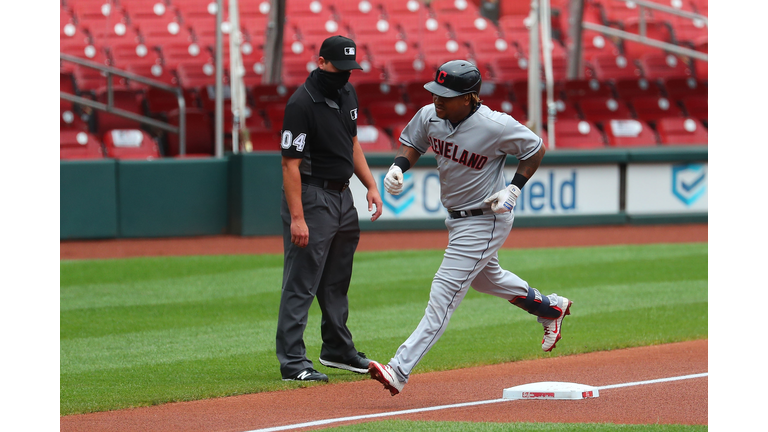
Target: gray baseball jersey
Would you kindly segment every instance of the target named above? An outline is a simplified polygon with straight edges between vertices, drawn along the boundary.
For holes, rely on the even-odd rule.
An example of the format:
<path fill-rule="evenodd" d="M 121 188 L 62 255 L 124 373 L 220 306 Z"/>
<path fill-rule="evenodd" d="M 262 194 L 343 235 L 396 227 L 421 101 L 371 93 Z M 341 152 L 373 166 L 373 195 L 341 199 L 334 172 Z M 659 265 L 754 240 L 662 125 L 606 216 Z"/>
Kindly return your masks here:
<path fill-rule="evenodd" d="M 405 128 L 400 137 L 401 144 L 414 148 L 422 155 L 430 148 L 435 152 L 439 171 L 442 204 L 451 211 L 483 209 L 483 214 L 453 219 L 449 216 L 445 221 L 449 232 L 449 242 L 441 265 L 432 282 L 429 301 L 423 317 L 416 329 L 400 347 L 389 363 L 400 381 L 407 382 L 412 370 L 443 334 L 453 313 L 465 296 L 470 286 L 478 291 L 496 296 L 511 302 L 530 293 L 541 295 L 517 275 L 500 267 L 497 252 L 503 246 L 513 224 L 514 213 L 494 214 L 484 202 L 488 196 L 504 188 L 503 169 L 507 155 L 515 155 L 520 161 L 529 158 L 541 148 L 542 140 L 526 127 L 507 114 L 494 111 L 482 105 L 470 116 L 454 128 L 449 121 L 436 117 L 433 104 L 422 107 Z M 557 294 L 547 296 L 552 304 L 559 304 Z"/>
<path fill-rule="evenodd" d="M 449 121 L 436 117 L 434 104 L 423 106 L 404 129 L 400 137 L 400 143 L 416 149 L 422 156 L 431 147 L 436 156 L 441 184 L 441 202 L 448 210 L 467 210 L 488 207 L 483 201 L 490 195 L 504 188 L 503 170 L 507 155 L 512 155 L 523 161 L 537 152 L 543 141 L 529 129 L 507 114 L 491 110 L 482 104 L 477 111 L 454 128 Z"/>

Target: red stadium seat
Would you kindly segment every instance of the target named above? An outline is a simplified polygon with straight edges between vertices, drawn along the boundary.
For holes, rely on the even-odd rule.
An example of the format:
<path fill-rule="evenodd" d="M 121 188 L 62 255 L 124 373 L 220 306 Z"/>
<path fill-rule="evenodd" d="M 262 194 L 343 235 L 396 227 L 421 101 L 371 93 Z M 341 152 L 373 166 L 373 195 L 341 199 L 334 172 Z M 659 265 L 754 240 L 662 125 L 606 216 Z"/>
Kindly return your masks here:
<path fill-rule="evenodd" d="M 286 2 L 286 14 L 293 17 L 297 16 L 316 17 L 322 15 L 326 15 L 332 12 L 326 1 L 314 0 L 291 0 Z"/>
<path fill-rule="evenodd" d="M 275 131 L 250 131 L 250 140 L 252 144 L 252 151 L 271 151 L 275 152 L 280 151 L 280 130 Z"/>
<path fill-rule="evenodd" d="M 587 121 L 600 122 L 612 119 L 621 118 L 632 118 L 632 113 L 623 101 L 608 97 L 594 97 L 596 98 L 583 99 L 579 101 L 577 105 Z"/>
<path fill-rule="evenodd" d="M 559 97 L 555 97 L 554 102 L 556 106 L 556 121 L 560 121 L 562 119 L 579 119 L 580 115 L 578 110 L 573 102 L 567 101 Z M 547 124 L 548 121 L 548 110 L 546 97 L 543 97 L 542 102 L 542 121 Z"/>
<path fill-rule="evenodd" d="M 176 69 L 181 63 L 196 63 L 203 64 L 207 62 L 213 62 L 205 48 L 197 43 L 177 42 L 172 42 L 159 45 L 161 52 L 164 66 L 170 69 Z"/>
<path fill-rule="evenodd" d="M 689 116 L 701 121 L 706 122 L 708 121 L 708 95 L 692 95 L 683 97 L 681 100 Z"/>
<path fill-rule="evenodd" d="M 86 119 L 84 119 L 72 105 L 67 106 L 64 102 L 60 106 L 60 130 L 68 129 L 69 130 L 84 131 L 86 132 L 90 129 Z"/>
<path fill-rule="evenodd" d="M 302 40 L 308 43 L 318 45 L 327 38 L 344 32 L 342 24 L 336 20 L 332 14 L 327 12 L 313 16 L 290 16 L 290 22 L 293 27 L 295 32 L 300 36 Z"/>
<path fill-rule="evenodd" d="M 555 136 L 555 147 L 559 149 L 597 149 L 605 147 L 605 140 L 601 132 L 593 122 L 575 119 L 563 119 L 558 121 L 554 124 Z"/>
<path fill-rule="evenodd" d="M 575 80 L 569 80 L 564 83 L 564 90 L 567 100 L 575 102 L 585 98 L 602 97 L 613 97 L 613 90 L 607 82 L 602 82 L 596 79 L 577 79 Z"/>
<path fill-rule="evenodd" d="M 656 81 L 650 81 L 644 78 L 637 79 L 619 79 L 614 82 L 614 86 L 618 95 L 622 99 L 627 100 L 641 96 L 655 96 L 657 97 L 662 95 L 662 89 L 658 85 Z"/>
<path fill-rule="evenodd" d="M 403 102 L 403 91 L 399 85 L 392 85 L 381 82 L 379 83 L 362 83 L 354 85 L 358 97 L 358 101 L 361 106 L 372 102 L 381 101 L 388 101 Z"/>
<path fill-rule="evenodd" d="M 263 110 L 272 105 L 281 105 L 283 107 L 295 90 L 295 87 L 291 87 L 281 84 L 263 84 L 252 88 L 251 89 L 251 95 L 255 103 L 255 108 Z"/>
<path fill-rule="evenodd" d="M 278 131 L 282 130 L 284 117 L 285 113 L 285 105 L 276 105 L 271 105 L 265 109 L 266 116 L 268 120 L 271 131 Z"/>
<path fill-rule="evenodd" d="M 498 57 L 513 56 L 516 54 L 516 47 L 503 38 L 492 35 L 493 36 L 480 36 L 472 39 L 465 42 L 471 50 L 471 55 L 474 59 L 484 78 L 492 79 L 491 75 L 487 77 L 483 72 L 484 67 L 487 72 L 485 73 L 490 73 L 489 65 Z"/>
<path fill-rule="evenodd" d="M 416 42 L 438 31 L 444 31 L 444 29 L 440 29 L 440 24 L 435 18 L 423 13 L 414 13 L 412 14 L 390 15 L 389 20 L 390 24 L 396 27 L 400 37 L 412 42 Z"/>
<path fill-rule="evenodd" d="M 704 81 L 708 81 L 708 61 L 693 59 L 694 65 L 695 75 L 698 80 Z M 703 37 L 697 40 L 696 40 L 694 44 L 695 50 L 704 53 L 708 53 L 708 37 Z"/>
<path fill-rule="evenodd" d="M 385 80 L 385 72 L 382 65 L 374 65 L 371 58 L 366 53 L 361 50 L 358 55 L 358 62 L 364 69 L 353 71 L 349 81 L 354 85 L 365 83 L 371 83 L 378 84 Z"/>
<path fill-rule="evenodd" d="M 407 57 L 389 59 L 385 65 L 385 69 L 387 76 L 386 82 L 391 85 L 394 84 L 414 82 L 421 82 L 422 84 L 433 79 L 434 75 L 434 68 L 430 68 L 419 58 L 415 58 Z"/>
<path fill-rule="evenodd" d="M 97 133 L 102 136 L 107 131 L 113 129 L 138 129 L 141 123 L 120 116 L 102 111 L 96 111 L 97 123 Z M 128 88 L 113 88 L 113 107 L 120 109 L 139 115 L 143 115 L 140 97 L 138 92 Z M 101 103 L 107 104 L 108 100 L 108 93 L 107 88 L 103 87 L 96 90 L 96 100 Z"/>
<path fill-rule="evenodd" d="M 642 68 L 644 77 L 650 80 L 659 79 L 665 79 L 687 77 L 691 76 L 693 72 L 686 62 L 673 54 L 661 53 L 652 53 L 641 56 L 638 60 L 640 67 Z"/>
<path fill-rule="evenodd" d="M 509 82 L 528 81 L 528 63 L 527 59 L 519 56 L 506 56 L 504 57 L 498 57 L 489 64 L 495 81 L 500 82 Z"/>
<path fill-rule="evenodd" d="M 701 122 L 692 118 L 677 118 L 666 118 L 660 119 L 656 122 L 656 126 L 659 133 L 662 144 L 669 145 L 708 145 L 708 132 Z"/>
<path fill-rule="evenodd" d="M 645 22 L 645 34 L 647 38 L 668 43 L 674 43 L 669 25 L 665 22 L 648 18 Z M 655 53 L 657 54 L 663 51 L 659 48 L 628 40 L 623 40 L 624 51 L 629 58 L 638 58 L 647 53 Z M 638 35 L 640 32 L 640 23 L 638 18 L 627 18 L 624 22 L 624 31 Z M 620 3 L 615 1 L 612 3 Z"/>
<path fill-rule="evenodd" d="M 708 91 L 708 87 L 706 82 L 699 82 L 693 77 L 688 77 L 686 78 L 675 78 L 664 80 L 663 85 L 670 99 L 675 100 L 679 100 L 683 97 L 693 95 L 707 95 Z"/>
<path fill-rule="evenodd" d="M 393 151 L 392 141 L 389 136 L 385 133 L 383 129 L 372 125 L 358 125 L 357 131 L 358 133 L 357 137 L 363 151 L 367 153 L 370 152 L 389 152 Z"/>
<path fill-rule="evenodd" d="M 433 0 L 427 3 L 429 8 L 437 15 L 444 15 L 451 14 L 460 15 L 466 17 L 474 17 L 479 15 L 478 6 L 470 1 L 442 0 Z"/>
<path fill-rule="evenodd" d="M 409 103 L 415 107 L 420 108 L 425 105 L 433 103 L 433 95 L 423 87 L 426 82 L 419 82 L 418 81 L 407 83 L 405 90 L 405 94 Z"/>
<path fill-rule="evenodd" d="M 116 43 L 105 47 L 109 53 L 114 67 L 124 70 L 133 65 L 145 64 L 150 65 L 161 64 L 162 60 L 157 50 L 148 48 L 145 44 L 130 42 L 124 42 Z"/>
<path fill-rule="evenodd" d="M 421 1 L 417 0 L 389 0 L 382 3 L 382 7 L 387 14 L 391 16 L 399 16 L 413 14 L 419 14 L 423 15 L 428 13 L 429 11 Z"/>
<path fill-rule="evenodd" d="M 615 56 L 611 54 L 601 54 L 593 57 L 590 62 L 592 66 L 597 79 L 602 80 L 636 79 L 642 76 L 642 70 L 631 60 L 624 56 Z"/>
<path fill-rule="evenodd" d="M 604 127 L 609 145 L 613 147 L 640 147 L 657 146 L 657 141 L 655 134 L 649 125 L 642 120 L 617 118 L 606 121 Z"/>
<path fill-rule="evenodd" d="M 374 125 L 383 129 L 390 128 L 396 124 L 409 121 L 417 111 L 415 107 L 401 102 L 383 101 L 370 104 L 365 108 Z"/>
<path fill-rule="evenodd" d="M 630 19 L 638 19 L 640 15 L 638 6 L 632 2 L 622 2 L 611 0 L 597 0 L 595 3 L 602 11 L 608 23 L 617 23 L 624 22 Z M 646 8 L 645 11 L 645 19 L 652 19 L 652 12 Z"/>
<path fill-rule="evenodd" d="M 596 56 L 617 57 L 620 52 L 618 47 L 611 39 L 611 38 L 599 32 L 584 29 L 582 35 L 582 55 L 584 59 L 590 61 Z"/>
<path fill-rule="evenodd" d="M 702 20 L 670 15 L 667 19 L 671 26 L 672 26 L 675 38 L 679 43 L 692 42 L 701 37 L 708 35 L 708 25 Z"/>
<path fill-rule="evenodd" d="M 355 18 L 372 14 L 376 15 L 383 12 L 380 2 L 367 0 L 344 0 L 330 1 L 326 0 L 322 3 L 331 5 L 339 16 L 343 19 Z"/>
<path fill-rule="evenodd" d="M 120 159 L 143 159 L 148 160 L 157 159 L 161 157 L 157 143 L 147 132 L 139 129 L 116 129 L 105 132 L 103 141 L 106 151 L 106 156 L 111 158 Z"/>
<path fill-rule="evenodd" d="M 215 154 L 212 120 L 209 112 L 199 108 L 191 108 L 186 110 L 186 116 L 185 120 L 186 128 L 186 154 L 191 156 L 194 155 L 199 155 L 210 156 Z M 179 156 L 180 148 L 178 134 L 168 133 L 168 143 L 167 156 Z M 175 126 L 179 126 L 179 110 L 174 110 L 168 113 L 169 123 Z"/>
<path fill-rule="evenodd" d="M 678 107 L 674 101 L 671 101 L 665 97 L 649 96 L 639 96 L 628 101 L 636 113 L 638 119 L 646 121 L 654 121 L 661 118 L 668 117 L 683 117 L 683 111 Z"/>
<path fill-rule="evenodd" d="M 104 155 L 102 144 L 95 136 L 85 131 L 73 130 L 60 130 L 60 159 L 65 160 L 96 159 L 102 159 Z"/>
<path fill-rule="evenodd" d="M 73 74 L 76 90 L 77 88 L 78 93 L 85 92 L 92 92 L 98 88 L 106 86 L 107 82 L 106 77 L 100 70 L 85 66 L 76 65 L 74 69 Z"/>
<path fill-rule="evenodd" d="M 178 64 L 176 69 L 180 85 L 185 88 L 198 88 L 215 85 L 215 64 L 208 62 L 184 62 L 179 64 Z"/>

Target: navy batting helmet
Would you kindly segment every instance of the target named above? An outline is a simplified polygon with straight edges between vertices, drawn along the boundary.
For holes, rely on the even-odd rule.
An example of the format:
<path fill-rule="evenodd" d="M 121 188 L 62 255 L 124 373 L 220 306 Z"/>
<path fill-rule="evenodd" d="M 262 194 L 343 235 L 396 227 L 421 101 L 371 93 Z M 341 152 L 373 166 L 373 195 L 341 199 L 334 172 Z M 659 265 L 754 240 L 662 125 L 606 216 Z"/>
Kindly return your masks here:
<path fill-rule="evenodd" d="M 471 93 L 478 93 L 482 84 L 481 75 L 477 67 L 470 62 L 465 60 L 453 60 L 445 63 L 437 69 L 434 81 L 428 83 L 424 85 L 425 89 L 438 96 L 445 97 L 453 97 Z"/>

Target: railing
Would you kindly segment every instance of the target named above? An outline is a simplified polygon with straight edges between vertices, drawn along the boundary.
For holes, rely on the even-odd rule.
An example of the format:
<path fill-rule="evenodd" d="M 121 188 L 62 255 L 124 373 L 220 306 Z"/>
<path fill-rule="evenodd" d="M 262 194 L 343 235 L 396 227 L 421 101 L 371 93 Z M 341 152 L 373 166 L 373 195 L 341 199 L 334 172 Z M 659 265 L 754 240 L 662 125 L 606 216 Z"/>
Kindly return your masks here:
<path fill-rule="evenodd" d="M 706 25 L 708 25 L 708 18 L 702 15 L 677 9 L 656 3 L 640 0 L 632 0 L 632 2 L 638 6 L 639 14 L 639 34 L 636 34 L 605 26 L 587 22 L 582 22 L 582 27 L 585 29 L 596 31 L 612 36 L 644 44 L 658 48 L 677 54 L 705 61 L 708 61 L 708 55 L 698 51 L 654 39 L 648 38 L 646 35 L 645 17 L 644 8 L 654 9 L 663 12 L 682 17 L 701 20 Z M 623 2 L 628 3 L 626 0 L 614 0 Z"/>
<path fill-rule="evenodd" d="M 59 98 L 75 103 L 149 125 L 179 135 L 179 155 L 186 155 L 186 111 L 185 100 L 181 89 L 164 83 L 108 66 L 104 66 L 100 64 L 62 53 L 59 54 L 61 60 L 100 70 L 106 74 L 107 88 L 107 100 L 106 104 L 61 91 Z M 176 95 L 179 106 L 179 125 L 175 126 L 158 120 L 114 107 L 114 98 L 113 79 L 114 75 L 167 91 Z"/>

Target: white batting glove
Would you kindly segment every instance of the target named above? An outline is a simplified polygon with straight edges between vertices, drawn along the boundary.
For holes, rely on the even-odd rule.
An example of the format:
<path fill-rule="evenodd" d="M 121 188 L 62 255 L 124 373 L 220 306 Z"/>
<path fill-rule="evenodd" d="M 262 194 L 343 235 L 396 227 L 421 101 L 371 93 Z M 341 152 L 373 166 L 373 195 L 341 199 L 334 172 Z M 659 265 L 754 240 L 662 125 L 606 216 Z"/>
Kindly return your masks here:
<path fill-rule="evenodd" d="M 402 192 L 403 188 L 403 173 L 400 167 L 394 164 L 393 164 L 386 175 L 384 181 L 385 190 L 389 193 L 393 195 L 398 195 Z"/>
<path fill-rule="evenodd" d="M 487 198 L 484 202 L 491 204 L 491 208 L 494 213 L 501 214 L 509 212 L 513 210 L 521 191 L 517 186 L 510 184 L 510 185 Z"/>

